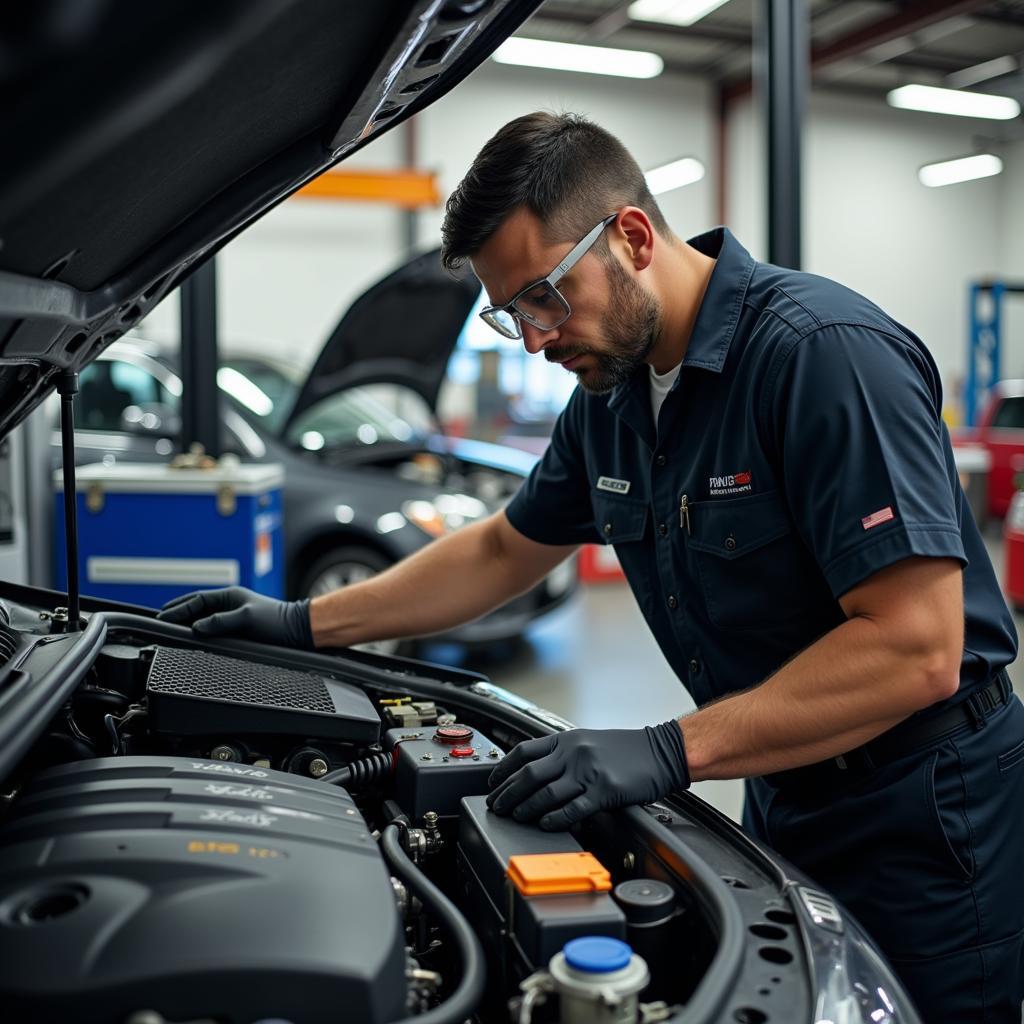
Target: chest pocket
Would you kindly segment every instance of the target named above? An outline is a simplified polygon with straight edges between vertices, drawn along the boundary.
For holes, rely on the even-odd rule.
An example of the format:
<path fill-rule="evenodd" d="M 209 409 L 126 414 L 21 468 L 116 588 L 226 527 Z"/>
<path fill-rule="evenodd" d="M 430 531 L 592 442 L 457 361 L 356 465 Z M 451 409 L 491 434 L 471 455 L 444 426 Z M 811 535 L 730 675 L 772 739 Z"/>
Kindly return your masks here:
<path fill-rule="evenodd" d="M 594 516 L 594 524 L 601 544 L 618 544 L 640 540 L 643 536 L 648 515 L 648 507 L 646 502 L 619 495 L 608 494 L 601 491 L 591 490 L 591 498 Z"/>
<path fill-rule="evenodd" d="M 691 504 L 691 532 L 686 544 L 695 555 L 709 619 L 722 628 L 755 629 L 785 622 L 803 614 L 821 594 L 822 581 L 815 564 L 794 531 L 793 525 L 779 491 Z"/>

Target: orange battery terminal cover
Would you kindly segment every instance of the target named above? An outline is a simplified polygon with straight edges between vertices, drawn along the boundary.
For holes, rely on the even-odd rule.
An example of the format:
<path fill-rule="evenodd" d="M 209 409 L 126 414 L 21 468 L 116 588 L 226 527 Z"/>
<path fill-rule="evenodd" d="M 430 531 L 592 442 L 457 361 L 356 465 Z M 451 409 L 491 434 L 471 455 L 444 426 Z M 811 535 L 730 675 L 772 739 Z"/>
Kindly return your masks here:
<path fill-rule="evenodd" d="M 590 852 L 572 852 L 570 853 L 522 855 L 512 856 L 509 861 L 508 877 L 523 896 L 531 896 L 609 891 L 612 887 L 610 874 Z"/>

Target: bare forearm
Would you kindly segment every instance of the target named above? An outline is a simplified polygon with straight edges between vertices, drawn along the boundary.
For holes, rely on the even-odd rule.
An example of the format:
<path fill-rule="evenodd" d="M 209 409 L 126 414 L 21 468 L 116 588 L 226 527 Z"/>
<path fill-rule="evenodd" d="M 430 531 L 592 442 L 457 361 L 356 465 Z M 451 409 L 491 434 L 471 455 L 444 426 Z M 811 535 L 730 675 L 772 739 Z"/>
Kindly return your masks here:
<path fill-rule="evenodd" d="M 528 565 L 517 565 L 504 548 L 492 517 L 434 542 L 374 578 L 314 599 L 311 604 L 310 617 L 316 647 L 345 646 L 381 639 L 425 635 L 440 632 L 476 618 L 532 587 L 544 573 Z"/>
<path fill-rule="evenodd" d="M 946 695 L 946 658 L 936 658 L 909 645 L 894 644 L 871 619 L 855 617 L 831 631 L 756 688 L 728 697 L 681 719 L 691 777 L 696 780 L 746 777 L 790 769 L 844 753 L 872 739 L 916 711 Z"/>

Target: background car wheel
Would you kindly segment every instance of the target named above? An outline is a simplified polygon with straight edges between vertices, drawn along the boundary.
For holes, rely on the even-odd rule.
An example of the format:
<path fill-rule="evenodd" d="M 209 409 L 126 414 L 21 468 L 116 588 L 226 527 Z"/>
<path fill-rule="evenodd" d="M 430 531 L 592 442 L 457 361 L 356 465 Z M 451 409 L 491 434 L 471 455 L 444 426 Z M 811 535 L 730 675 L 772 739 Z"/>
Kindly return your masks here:
<path fill-rule="evenodd" d="M 298 590 L 299 596 L 312 598 L 370 578 L 390 566 L 392 562 L 374 549 L 360 546 L 344 546 L 329 551 L 315 561 L 307 572 Z M 356 649 L 385 655 L 398 654 L 406 655 L 412 652 L 414 645 L 412 641 L 398 640 L 385 640 L 356 645 Z"/>

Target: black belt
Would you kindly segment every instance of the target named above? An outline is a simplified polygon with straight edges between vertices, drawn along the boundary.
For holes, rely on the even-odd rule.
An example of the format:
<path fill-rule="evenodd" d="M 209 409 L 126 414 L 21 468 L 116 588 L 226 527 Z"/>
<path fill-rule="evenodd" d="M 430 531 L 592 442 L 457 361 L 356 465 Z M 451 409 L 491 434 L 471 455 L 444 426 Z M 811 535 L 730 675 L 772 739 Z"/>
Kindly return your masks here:
<path fill-rule="evenodd" d="M 974 692 L 954 705 L 924 718 L 914 717 L 901 723 L 865 744 L 847 753 L 821 762 L 764 776 L 765 781 L 778 788 L 817 788 L 858 778 L 913 751 L 926 748 L 966 725 L 981 729 L 988 715 L 1009 702 L 1013 694 L 1012 685 L 1005 670 L 1001 670 L 987 686 Z"/>

